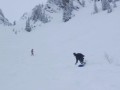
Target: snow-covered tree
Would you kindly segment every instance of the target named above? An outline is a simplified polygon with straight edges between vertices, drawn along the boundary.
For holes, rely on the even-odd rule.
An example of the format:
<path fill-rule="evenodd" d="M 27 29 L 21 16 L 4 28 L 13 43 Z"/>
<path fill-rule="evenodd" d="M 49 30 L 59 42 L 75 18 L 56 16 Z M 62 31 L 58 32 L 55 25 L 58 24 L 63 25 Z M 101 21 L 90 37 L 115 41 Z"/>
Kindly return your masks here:
<path fill-rule="evenodd" d="M 56 5 L 60 7 L 64 7 L 63 6 L 62 0 L 48 0 L 47 3 L 55 4 Z"/>
<path fill-rule="evenodd" d="M 111 9 L 110 2 L 107 0 L 101 0 L 102 6 L 102 10 L 108 10 L 108 13 L 112 12 L 112 7 Z"/>
<path fill-rule="evenodd" d="M 61 9 L 63 10 L 63 21 L 65 22 L 69 20 L 70 19 L 71 19 L 73 8 L 74 10 L 73 1 L 75 0 L 48 0 L 48 3 L 53 4 L 57 6 Z"/>
<path fill-rule="evenodd" d="M 99 12 L 98 11 L 98 10 L 96 2 L 98 0 L 94 0 L 94 14 Z"/>
<path fill-rule="evenodd" d="M 70 19 L 71 19 L 73 8 L 73 0 L 62 0 L 63 6 L 63 21 L 66 22 Z"/>
<path fill-rule="evenodd" d="M 116 2 L 116 0 L 112 0 L 113 6 L 114 8 L 117 7 Z"/>
<path fill-rule="evenodd" d="M 1 9 L 0 10 L 0 16 L 3 17 L 4 17 L 4 15 Z"/>
<path fill-rule="evenodd" d="M 44 5 L 38 4 L 40 5 L 37 5 L 34 9 L 33 7 L 31 19 L 35 22 L 40 21 L 44 23 L 47 23 L 49 21 L 46 14 L 45 13 Z"/>
<path fill-rule="evenodd" d="M 83 7 L 85 6 L 85 2 L 86 1 L 82 0 L 83 1 L 77 0 L 79 4 Z"/>
<path fill-rule="evenodd" d="M 8 20 L 7 17 L 6 19 L 1 9 L 0 10 L 0 24 L 9 25 L 7 26 L 12 25 Z"/>
<path fill-rule="evenodd" d="M 26 25 L 25 30 L 29 32 L 33 29 L 31 28 L 30 23 L 30 18 L 28 18 L 26 22 Z"/>

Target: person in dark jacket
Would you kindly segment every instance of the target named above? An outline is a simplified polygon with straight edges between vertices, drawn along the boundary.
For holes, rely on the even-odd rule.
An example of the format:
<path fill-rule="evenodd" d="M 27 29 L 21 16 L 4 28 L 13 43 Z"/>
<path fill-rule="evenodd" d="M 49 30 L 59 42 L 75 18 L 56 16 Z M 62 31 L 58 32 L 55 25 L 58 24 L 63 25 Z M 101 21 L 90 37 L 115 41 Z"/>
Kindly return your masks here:
<path fill-rule="evenodd" d="M 82 64 L 86 63 L 84 61 L 84 55 L 80 53 L 73 53 L 74 57 L 75 55 L 76 61 L 75 66 L 78 62 L 78 61 Z"/>

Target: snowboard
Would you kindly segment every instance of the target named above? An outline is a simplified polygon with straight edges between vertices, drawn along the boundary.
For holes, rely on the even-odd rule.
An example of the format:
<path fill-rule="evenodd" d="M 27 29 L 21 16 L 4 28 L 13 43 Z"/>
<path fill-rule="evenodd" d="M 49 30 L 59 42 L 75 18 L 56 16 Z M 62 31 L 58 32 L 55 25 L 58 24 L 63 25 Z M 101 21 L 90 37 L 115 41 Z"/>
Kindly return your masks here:
<path fill-rule="evenodd" d="M 86 63 L 85 61 L 83 64 L 78 65 L 78 67 L 83 67 L 87 64 Z"/>

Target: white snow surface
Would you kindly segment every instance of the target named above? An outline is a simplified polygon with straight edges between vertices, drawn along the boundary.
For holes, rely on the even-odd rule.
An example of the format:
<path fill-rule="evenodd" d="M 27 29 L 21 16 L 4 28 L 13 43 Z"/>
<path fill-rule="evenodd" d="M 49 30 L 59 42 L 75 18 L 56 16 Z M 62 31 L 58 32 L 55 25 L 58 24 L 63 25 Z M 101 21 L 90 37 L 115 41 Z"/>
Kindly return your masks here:
<path fill-rule="evenodd" d="M 113 12 L 109 14 L 105 11 L 97 14 L 91 14 L 91 7 L 82 8 L 79 12 L 76 12 L 76 16 L 72 18 L 69 22 L 65 23 L 61 22 L 55 22 L 53 19 L 53 22 L 37 27 L 33 31 L 29 33 L 22 30 L 16 34 L 11 30 L 11 27 L 7 27 L 0 25 L 0 90 L 120 90 L 120 24 L 120 9 L 118 2 L 117 8 L 113 10 Z M 85 56 L 85 60 L 87 63 L 85 67 L 79 67 L 73 63 L 75 63 L 75 57 L 73 56 L 73 52 L 79 53 L 83 53 Z M 30 52 L 33 47 L 35 56 L 31 56 L 31 52 Z M 111 63 L 108 62 L 110 59 Z"/>

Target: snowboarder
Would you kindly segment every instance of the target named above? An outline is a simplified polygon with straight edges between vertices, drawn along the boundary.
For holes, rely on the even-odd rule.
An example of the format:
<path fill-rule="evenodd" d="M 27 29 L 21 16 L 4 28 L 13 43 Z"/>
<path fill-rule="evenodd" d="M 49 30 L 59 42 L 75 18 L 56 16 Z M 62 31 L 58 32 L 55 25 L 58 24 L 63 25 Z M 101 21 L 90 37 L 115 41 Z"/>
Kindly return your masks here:
<path fill-rule="evenodd" d="M 75 55 L 76 61 L 75 66 L 78 62 L 79 60 L 82 65 L 84 65 L 85 64 L 84 59 L 84 55 L 80 53 L 73 53 L 74 57 Z"/>
<path fill-rule="evenodd" d="M 31 49 L 31 56 L 34 56 L 34 49 Z"/>

